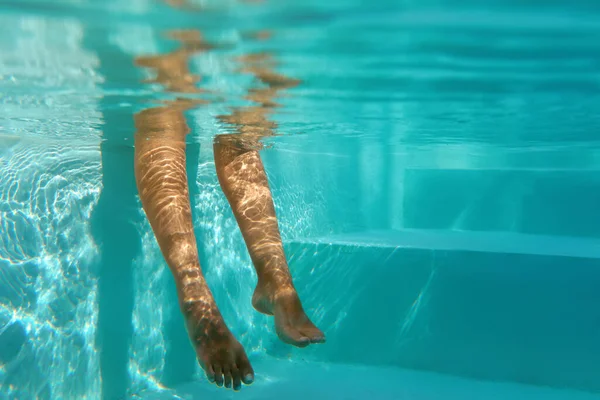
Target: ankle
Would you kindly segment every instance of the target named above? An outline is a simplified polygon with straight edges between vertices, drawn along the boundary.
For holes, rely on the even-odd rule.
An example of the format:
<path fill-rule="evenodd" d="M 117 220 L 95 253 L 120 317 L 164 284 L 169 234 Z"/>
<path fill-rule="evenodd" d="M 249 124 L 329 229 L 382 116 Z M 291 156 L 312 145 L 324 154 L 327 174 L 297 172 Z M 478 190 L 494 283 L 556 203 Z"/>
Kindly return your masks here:
<path fill-rule="evenodd" d="M 260 254 L 255 254 L 252 258 L 253 263 L 259 275 L 268 279 L 271 279 L 275 276 L 290 276 L 289 269 L 285 255 L 282 248 L 279 249 L 268 246 L 268 252 L 264 251 Z"/>
<path fill-rule="evenodd" d="M 268 297 L 268 299 L 272 302 L 278 298 L 284 296 L 289 296 L 295 294 L 296 290 L 291 281 L 290 280 L 266 279 L 262 278 L 264 279 L 259 279 L 257 286 L 257 290 L 264 296 Z"/>

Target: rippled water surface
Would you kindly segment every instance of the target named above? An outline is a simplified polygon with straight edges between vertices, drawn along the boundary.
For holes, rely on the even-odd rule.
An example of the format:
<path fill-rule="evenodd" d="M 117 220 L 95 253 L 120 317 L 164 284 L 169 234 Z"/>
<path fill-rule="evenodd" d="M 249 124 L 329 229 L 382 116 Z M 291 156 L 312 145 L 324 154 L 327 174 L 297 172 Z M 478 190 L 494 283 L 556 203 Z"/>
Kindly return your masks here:
<path fill-rule="evenodd" d="M 0 0 L 0 399 L 117 399 L 201 379 L 176 306 L 171 279 L 139 203 L 133 175 L 133 120 L 152 130 L 142 111 L 152 108 L 168 122 L 185 124 L 189 130 L 187 156 L 195 224 L 206 275 L 229 325 L 252 357 L 414 368 L 470 377 L 597 392 L 598 324 L 597 295 L 600 223 L 600 5 L 597 1 L 422 1 L 162 0 Z M 253 312 L 249 301 L 256 278 L 231 212 L 218 186 L 211 149 L 215 136 L 241 133 L 260 139 L 290 263 L 311 315 L 328 332 L 327 346 L 298 353 L 276 342 L 270 320 Z M 487 279 L 502 283 L 488 290 L 498 303 L 486 303 L 486 290 L 470 292 L 451 285 L 464 279 L 476 287 Z M 370 281 L 399 282 L 406 278 L 405 287 L 383 289 Z M 450 322 L 444 318 L 452 304 L 463 311 Z M 369 338 L 376 324 L 381 345 L 373 349 Z M 473 265 L 497 265 L 481 275 Z M 395 251 L 406 246 L 424 251 L 406 254 Z M 379 310 L 395 303 L 393 315 Z M 486 253 L 487 263 L 470 258 Z M 526 292 L 543 300 L 526 301 Z M 561 317 L 544 310 L 551 304 Z M 454 260 L 453 250 L 466 253 Z M 497 300 L 511 292 L 514 299 Z M 509 258 L 524 253 L 529 259 Z M 471 363 L 462 355 L 475 354 Z"/>

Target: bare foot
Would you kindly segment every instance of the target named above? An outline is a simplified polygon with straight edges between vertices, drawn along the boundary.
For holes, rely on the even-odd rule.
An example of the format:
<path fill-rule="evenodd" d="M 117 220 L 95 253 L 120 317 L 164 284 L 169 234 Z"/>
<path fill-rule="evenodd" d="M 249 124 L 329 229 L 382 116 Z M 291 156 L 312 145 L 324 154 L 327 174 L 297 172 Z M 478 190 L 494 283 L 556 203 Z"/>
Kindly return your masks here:
<path fill-rule="evenodd" d="M 264 314 L 273 315 L 275 319 L 275 325 L 277 334 L 283 342 L 300 347 L 305 347 L 312 343 L 325 343 L 325 338 L 323 332 L 316 327 L 309 319 L 303 309 L 301 302 L 295 289 L 294 288 L 288 289 L 271 290 L 268 285 L 263 285 L 259 283 L 253 295 L 253 305 L 256 310 Z"/>
<path fill-rule="evenodd" d="M 189 336 L 196 351 L 198 361 L 205 372 L 208 380 L 220 387 L 232 388 L 237 391 L 241 389 L 241 383 L 248 385 L 254 381 L 254 372 L 242 346 L 235 338 L 229 330 L 216 307 L 207 307 L 202 302 L 186 303 L 184 314 L 186 318 Z"/>

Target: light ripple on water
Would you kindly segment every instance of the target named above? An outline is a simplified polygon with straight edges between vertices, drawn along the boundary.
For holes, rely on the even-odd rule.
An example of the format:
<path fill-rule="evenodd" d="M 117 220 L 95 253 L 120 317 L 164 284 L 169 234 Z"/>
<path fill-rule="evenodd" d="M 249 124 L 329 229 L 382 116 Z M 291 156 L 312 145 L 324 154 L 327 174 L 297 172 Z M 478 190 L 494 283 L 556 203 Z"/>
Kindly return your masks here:
<path fill-rule="evenodd" d="M 0 285 L 3 289 L 0 299 L 0 339 L 12 345 L 3 350 L 0 377 L 4 391 L 15 398 L 28 399 L 36 393 L 45 398 L 94 398 L 100 390 L 100 374 L 95 339 L 97 321 L 96 272 L 98 253 L 90 233 L 88 221 L 100 194 L 99 149 L 84 148 L 76 149 L 19 143 L 12 147 L 10 153 L 4 153 L 0 157 L 3 172 L 0 176 L 0 224 L 2 232 L 0 244 Z"/>

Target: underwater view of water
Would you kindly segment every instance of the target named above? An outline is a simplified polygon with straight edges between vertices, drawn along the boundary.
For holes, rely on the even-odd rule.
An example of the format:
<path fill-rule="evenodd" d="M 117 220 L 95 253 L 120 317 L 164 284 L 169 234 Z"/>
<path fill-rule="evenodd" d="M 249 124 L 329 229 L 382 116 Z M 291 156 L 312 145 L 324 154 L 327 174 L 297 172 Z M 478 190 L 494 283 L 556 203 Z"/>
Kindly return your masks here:
<path fill-rule="evenodd" d="M 0 0 L 0 399 L 375 399 L 596 399 L 600 393 L 600 1 L 363 0 Z M 245 348 L 255 370 L 255 383 L 237 393 L 210 384 L 199 366 L 178 307 L 175 285 L 141 205 L 134 175 L 134 124 L 150 109 L 171 116 L 187 131 L 187 170 L 194 225 L 203 271 L 226 323 Z M 327 337 L 327 343 L 297 349 L 278 340 L 271 318 L 256 312 L 250 303 L 257 279 L 236 221 L 219 185 L 213 155 L 214 138 L 230 134 L 258 136 L 290 269 L 306 311 Z"/>

